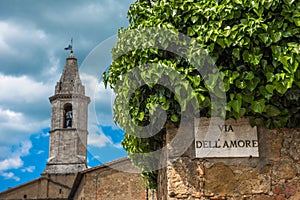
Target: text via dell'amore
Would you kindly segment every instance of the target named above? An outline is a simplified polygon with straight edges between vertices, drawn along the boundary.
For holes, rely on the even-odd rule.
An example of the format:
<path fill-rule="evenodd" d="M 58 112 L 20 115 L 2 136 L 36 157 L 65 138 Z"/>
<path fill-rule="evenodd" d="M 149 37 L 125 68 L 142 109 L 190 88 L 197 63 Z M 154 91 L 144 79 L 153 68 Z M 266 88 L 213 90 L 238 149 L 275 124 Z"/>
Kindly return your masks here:
<path fill-rule="evenodd" d="M 195 143 L 196 157 L 202 158 L 217 157 L 258 157 L 259 155 L 258 151 L 259 143 L 257 137 L 257 127 L 251 127 L 248 119 L 234 120 L 230 119 L 230 120 L 223 121 L 217 118 L 208 119 L 208 118 L 195 119 Z"/>

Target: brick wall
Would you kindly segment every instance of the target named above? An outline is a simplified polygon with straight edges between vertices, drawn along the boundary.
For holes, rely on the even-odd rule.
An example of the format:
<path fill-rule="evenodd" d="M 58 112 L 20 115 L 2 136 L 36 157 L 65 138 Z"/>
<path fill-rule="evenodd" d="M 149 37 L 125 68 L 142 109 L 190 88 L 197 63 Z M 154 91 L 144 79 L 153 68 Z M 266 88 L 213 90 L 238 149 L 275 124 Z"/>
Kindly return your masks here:
<path fill-rule="evenodd" d="M 132 173 L 126 172 L 121 169 L 123 169 L 127 171 L 133 167 L 129 159 L 126 159 L 113 165 L 97 167 L 93 169 L 89 169 L 82 173 L 82 178 L 74 196 L 74 199 L 94 200 L 94 199 L 101 200 L 121 200 L 125 199 L 132 200 L 146 200 L 146 193 L 145 184 L 141 177 L 140 173 Z"/>

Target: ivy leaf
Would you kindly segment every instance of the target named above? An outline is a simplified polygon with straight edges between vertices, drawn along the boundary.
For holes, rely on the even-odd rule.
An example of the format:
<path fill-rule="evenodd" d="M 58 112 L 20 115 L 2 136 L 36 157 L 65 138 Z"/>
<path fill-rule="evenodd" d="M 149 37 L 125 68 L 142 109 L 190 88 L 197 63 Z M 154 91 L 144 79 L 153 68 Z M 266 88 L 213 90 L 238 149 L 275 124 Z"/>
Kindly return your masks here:
<path fill-rule="evenodd" d="M 263 99 L 261 99 L 257 101 L 253 101 L 251 105 L 251 109 L 256 113 L 262 114 L 263 110 L 264 112 L 265 104 L 265 100 Z"/>
<path fill-rule="evenodd" d="M 199 18 L 199 15 L 194 15 L 196 16 L 192 16 L 191 19 L 193 23 L 197 22 Z"/>
<path fill-rule="evenodd" d="M 243 4 L 243 1 L 241 0 L 234 0 L 234 3 L 241 4 Z"/>
<path fill-rule="evenodd" d="M 268 33 L 262 33 L 258 35 L 258 36 L 264 44 L 268 44 L 270 42 L 270 38 Z"/>
<path fill-rule="evenodd" d="M 237 88 L 244 89 L 247 87 L 246 82 L 245 81 L 237 80 L 236 80 L 235 84 Z"/>
<path fill-rule="evenodd" d="M 237 100 L 233 100 L 229 102 L 229 103 L 234 111 L 238 113 L 239 113 L 242 105 L 242 101 L 239 99 Z"/>
<path fill-rule="evenodd" d="M 272 53 L 273 53 L 275 61 L 277 58 L 278 60 L 279 55 L 280 57 L 281 51 L 281 47 L 279 46 L 271 46 Z"/>
<path fill-rule="evenodd" d="M 255 77 L 251 80 L 247 81 L 247 88 L 251 91 L 253 91 L 257 86 L 260 81 L 261 80 L 257 77 Z"/>
<path fill-rule="evenodd" d="M 254 77 L 254 73 L 251 71 L 248 72 L 247 71 L 244 77 L 245 80 L 252 80 Z"/>
<path fill-rule="evenodd" d="M 166 101 L 167 102 L 162 103 L 162 107 L 164 110 L 168 110 L 170 107 L 170 103 Z"/>
<path fill-rule="evenodd" d="M 275 82 L 275 87 L 276 91 L 280 93 L 280 94 L 284 94 L 287 90 L 288 88 L 284 86 L 282 82 Z"/>
<path fill-rule="evenodd" d="M 179 120 L 178 115 L 174 114 L 172 114 L 171 117 L 171 121 L 174 122 L 178 122 Z"/>
<path fill-rule="evenodd" d="M 248 103 L 252 103 L 253 99 L 254 101 L 254 96 L 251 94 L 244 94 L 243 97 L 243 101 Z"/>
<path fill-rule="evenodd" d="M 296 26 L 300 27 L 300 16 L 299 18 L 295 18 L 293 19 L 295 24 L 296 24 Z"/>
<path fill-rule="evenodd" d="M 272 31 L 271 36 L 271 37 L 273 41 L 273 43 L 276 43 L 281 40 L 282 34 L 281 32 L 275 32 L 273 33 Z"/>
<path fill-rule="evenodd" d="M 272 94 L 273 94 L 273 91 L 275 87 L 274 85 L 267 84 L 265 87 L 268 92 Z"/>
<path fill-rule="evenodd" d="M 273 117 L 280 115 L 281 111 L 280 109 L 273 105 L 270 104 L 265 107 L 265 111 L 268 116 Z"/>
<path fill-rule="evenodd" d="M 273 93 L 269 93 L 265 86 L 260 86 L 259 91 L 260 91 L 260 95 L 261 94 L 268 100 L 271 98 Z"/>
<path fill-rule="evenodd" d="M 217 42 L 222 48 L 225 48 L 226 46 L 224 39 L 225 38 L 219 38 L 218 37 Z"/>
<path fill-rule="evenodd" d="M 267 82 L 272 82 L 274 78 L 274 74 L 270 72 L 267 72 L 266 75 L 267 78 Z"/>
<path fill-rule="evenodd" d="M 238 59 L 239 61 L 240 59 L 240 48 L 237 48 L 233 49 L 232 53 L 234 57 Z"/>

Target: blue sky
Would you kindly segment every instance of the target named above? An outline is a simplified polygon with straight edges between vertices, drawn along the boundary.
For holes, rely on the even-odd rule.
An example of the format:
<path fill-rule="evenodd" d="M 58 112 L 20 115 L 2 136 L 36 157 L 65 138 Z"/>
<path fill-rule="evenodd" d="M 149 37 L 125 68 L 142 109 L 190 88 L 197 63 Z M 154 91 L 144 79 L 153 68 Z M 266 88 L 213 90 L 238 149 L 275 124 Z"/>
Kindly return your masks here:
<path fill-rule="evenodd" d="M 39 177 L 44 169 L 48 155 L 49 141 L 50 116 L 51 106 L 48 99 L 54 92 L 54 87 L 60 76 L 68 53 L 63 50 L 70 42 L 71 37 L 73 37 L 75 55 L 78 59 L 82 81 L 86 86 L 86 93 L 91 97 L 92 102 L 89 108 L 89 123 L 88 166 L 94 166 L 126 155 L 120 144 L 123 136 L 122 131 L 114 123 L 112 119 L 112 109 L 113 95 L 110 90 L 105 90 L 98 76 L 110 64 L 110 49 L 115 41 L 116 33 L 120 27 L 126 27 L 128 23 L 126 16 L 129 7 L 133 0 L 76 0 L 72 1 L 66 0 L 53 1 L 49 0 L 28 0 L 24 1 L 16 0 L 0 0 L 0 153 L 0 191 L 13 187 Z"/>

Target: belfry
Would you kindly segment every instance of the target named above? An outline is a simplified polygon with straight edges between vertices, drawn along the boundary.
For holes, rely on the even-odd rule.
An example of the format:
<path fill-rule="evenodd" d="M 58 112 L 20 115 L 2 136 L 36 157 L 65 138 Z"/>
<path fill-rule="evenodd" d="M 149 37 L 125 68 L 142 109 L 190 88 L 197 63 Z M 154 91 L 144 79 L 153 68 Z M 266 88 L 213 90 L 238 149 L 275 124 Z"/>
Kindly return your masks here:
<path fill-rule="evenodd" d="M 66 61 L 63 72 L 59 81 L 55 87 L 55 94 L 49 98 L 52 105 L 51 125 L 50 136 L 50 148 L 48 161 L 44 173 L 49 174 L 57 174 L 76 173 L 82 170 L 86 169 L 86 157 L 87 137 L 88 133 L 87 129 L 88 105 L 90 101 L 89 97 L 85 96 L 85 87 L 83 86 L 79 76 L 77 60 L 74 56 L 72 50 Z"/>

